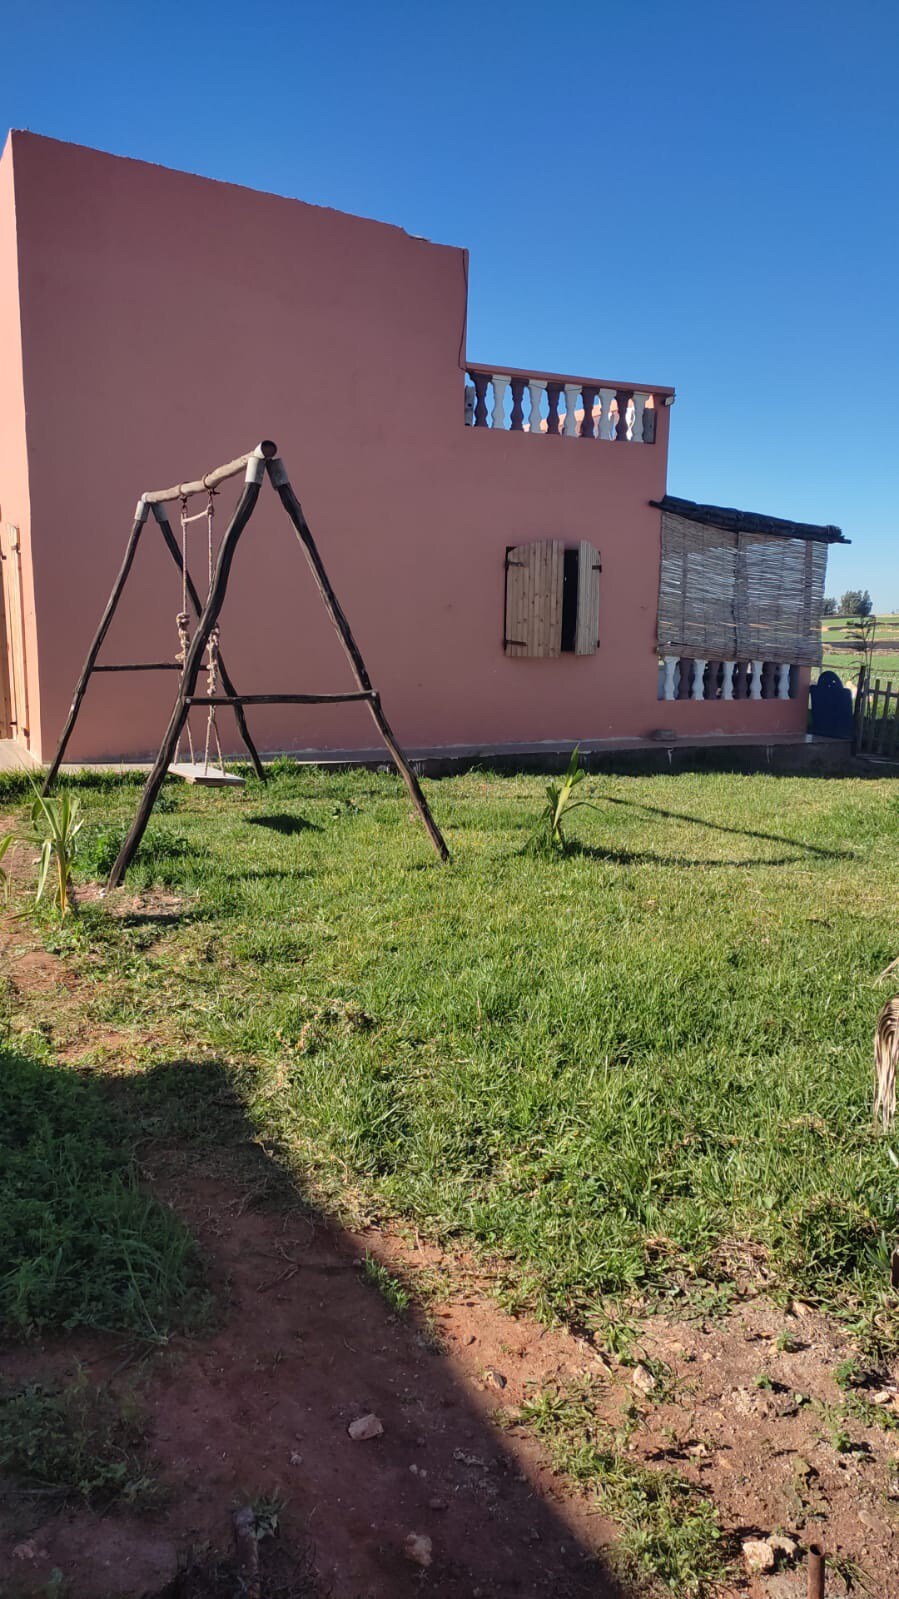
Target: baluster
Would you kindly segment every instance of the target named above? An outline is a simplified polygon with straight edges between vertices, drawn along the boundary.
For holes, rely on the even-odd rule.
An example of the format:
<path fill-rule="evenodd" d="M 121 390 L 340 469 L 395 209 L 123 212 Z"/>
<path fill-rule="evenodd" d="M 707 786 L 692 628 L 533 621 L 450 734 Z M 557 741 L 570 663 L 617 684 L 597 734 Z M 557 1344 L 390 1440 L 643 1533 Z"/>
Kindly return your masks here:
<path fill-rule="evenodd" d="M 598 390 L 595 386 L 584 385 L 582 389 L 583 405 L 583 416 L 580 427 L 580 437 L 591 439 L 595 438 L 593 407 Z"/>
<path fill-rule="evenodd" d="M 618 390 L 617 395 L 618 418 L 616 436 L 616 442 L 627 442 L 628 431 L 626 419 L 628 404 L 631 397 L 627 390 Z"/>
<path fill-rule="evenodd" d="M 609 388 L 600 388 L 599 392 L 602 409 L 599 431 L 599 437 L 604 440 L 611 440 L 613 436 L 613 421 L 611 407 L 615 392 Z"/>
<path fill-rule="evenodd" d="M 719 696 L 719 685 L 723 669 L 723 663 L 718 660 L 710 660 L 706 676 L 706 690 L 705 697 L 710 700 L 717 700 Z"/>
<path fill-rule="evenodd" d="M 673 701 L 677 696 L 676 671 L 678 664 L 678 657 L 671 655 L 665 655 L 664 660 L 663 699 Z"/>
<path fill-rule="evenodd" d="M 693 663 L 693 676 L 691 698 L 695 700 L 701 700 L 705 698 L 705 691 L 704 676 L 707 660 L 696 658 Z"/>
<path fill-rule="evenodd" d="M 722 664 L 722 679 L 721 696 L 722 700 L 731 701 L 734 697 L 733 681 L 735 662 L 731 661 L 724 661 Z"/>
<path fill-rule="evenodd" d="M 560 384 L 547 382 L 548 411 L 547 420 L 547 433 L 554 435 L 559 435 L 559 416 L 558 409 L 562 388 Z"/>
<path fill-rule="evenodd" d="M 470 384 L 466 383 L 464 387 L 464 417 L 465 425 L 469 427 L 474 425 L 474 413 L 476 394 L 474 386 Z"/>
<path fill-rule="evenodd" d="M 476 428 L 486 427 L 488 423 L 487 390 L 490 380 L 489 374 L 477 372 L 469 374 L 472 378 L 476 395 L 474 422 Z"/>
<path fill-rule="evenodd" d="M 762 697 L 765 699 L 773 698 L 775 694 L 775 675 L 776 671 L 775 664 L 766 660 L 763 664 L 762 679 Z"/>
<path fill-rule="evenodd" d="M 790 665 L 787 663 L 783 663 L 778 666 L 777 675 L 777 699 L 786 700 L 790 698 Z"/>
<path fill-rule="evenodd" d="M 749 698 L 753 700 L 762 700 L 762 678 L 763 662 L 755 660 L 751 662 L 751 677 L 749 693 Z"/>
<path fill-rule="evenodd" d="M 541 410 L 542 396 L 547 387 L 546 380 L 532 379 L 527 383 L 530 397 L 530 408 L 528 428 L 531 433 L 541 433 Z"/>
<path fill-rule="evenodd" d="M 566 409 L 563 430 L 564 436 L 576 436 L 577 430 L 576 407 L 577 398 L 580 391 L 579 385 L 567 382 L 564 386 Z"/>
<path fill-rule="evenodd" d="M 633 418 L 630 431 L 631 442 L 638 443 L 643 443 L 644 421 L 644 413 L 648 396 L 644 393 L 635 392 L 633 398 Z"/>
<path fill-rule="evenodd" d="M 510 430 L 515 431 L 523 431 L 523 397 L 525 386 L 525 379 L 516 377 L 511 380 L 512 403 L 510 421 Z"/>
<path fill-rule="evenodd" d="M 693 665 L 692 659 L 681 657 L 679 661 L 679 673 L 677 697 L 679 701 L 689 699 L 692 679 Z"/>
<path fill-rule="evenodd" d="M 643 416 L 643 422 L 642 441 L 647 444 L 654 444 L 656 435 L 656 422 L 657 414 L 654 397 L 650 393 L 646 400 L 646 405 Z"/>
<path fill-rule="evenodd" d="M 492 428 L 497 429 L 505 429 L 505 415 L 504 408 L 505 394 L 510 380 L 508 376 L 501 374 L 493 374 L 494 403 L 492 417 Z"/>

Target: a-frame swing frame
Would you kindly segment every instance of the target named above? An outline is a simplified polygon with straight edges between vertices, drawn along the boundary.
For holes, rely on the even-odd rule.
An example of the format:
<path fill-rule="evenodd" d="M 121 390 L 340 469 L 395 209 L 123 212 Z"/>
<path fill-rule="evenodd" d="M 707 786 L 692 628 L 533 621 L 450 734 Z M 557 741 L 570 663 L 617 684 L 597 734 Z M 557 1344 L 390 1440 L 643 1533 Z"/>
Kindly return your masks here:
<path fill-rule="evenodd" d="M 48 793 L 58 773 L 90 679 L 94 672 L 175 669 L 181 672 L 177 696 L 159 751 L 146 783 L 133 823 L 108 877 L 107 890 L 119 885 L 137 850 L 193 706 L 232 706 L 242 738 L 258 777 L 266 775 L 243 715 L 244 705 L 334 703 L 356 701 L 367 703 L 382 739 L 406 785 L 440 860 L 449 860 L 449 852 L 418 781 L 388 723 L 347 620 L 329 580 L 301 506 L 273 442 L 265 439 L 257 448 L 196 481 L 143 495 L 138 502 L 125 556 L 79 678 L 61 738 L 42 791 Z M 223 605 L 237 544 L 253 512 L 266 474 L 277 492 L 303 548 L 321 598 L 338 635 L 357 684 L 357 691 L 332 694 L 238 694 L 219 654 L 223 694 L 197 695 L 196 688 L 206 647 Z M 128 578 L 143 529 L 151 511 L 180 572 L 182 556 L 164 509 L 167 503 L 212 490 L 218 483 L 245 471 L 245 485 L 222 539 L 205 604 L 201 602 L 189 573 L 185 574 L 186 588 L 198 620 L 184 664 L 166 662 L 97 666 L 97 659 Z"/>

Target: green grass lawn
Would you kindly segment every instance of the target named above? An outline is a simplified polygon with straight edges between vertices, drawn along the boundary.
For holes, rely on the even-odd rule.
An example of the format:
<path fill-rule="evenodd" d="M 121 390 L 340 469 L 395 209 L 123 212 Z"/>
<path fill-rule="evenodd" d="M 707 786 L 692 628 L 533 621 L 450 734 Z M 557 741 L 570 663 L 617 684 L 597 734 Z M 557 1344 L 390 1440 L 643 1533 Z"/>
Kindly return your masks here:
<path fill-rule="evenodd" d="M 395 775 L 327 772 L 279 764 L 267 789 L 252 780 L 237 794 L 169 786 L 130 882 L 163 884 L 185 896 L 179 917 L 113 917 L 103 904 L 86 905 L 76 923 L 44 923 L 49 944 L 90 975 L 83 1002 L 93 1026 L 133 1032 L 139 1067 L 127 1076 L 128 1103 L 145 1133 L 217 1141 L 220 1095 L 202 1087 L 213 1067 L 227 1076 L 266 1146 L 320 1199 L 361 1213 L 404 1214 L 432 1232 L 477 1242 L 500 1256 L 510 1297 L 600 1325 L 604 1302 L 638 1289 L 677 1293 L 693 1280 L 728 1280 L 751 1244 L 779 1287 L 851 1314 L 874 1314 L 884 1302 L 899 1199 L 899 1174 L 870 1115 L 873 1022 L 887 992 L 875 978 L 898 953 L 899 805 L 893 782 L 727 775 L 592 778 L 584 787 L 601 808 L 576 812 L 578 846 L 563 860 L 526 851 L 544 780 L 473 774 L 427 785 L 455 858 L 440 868 Z M 88 823 L 81 874 L 103 875 L 138 798 L 134 783 L 87 779 L 77 785 Z"/>

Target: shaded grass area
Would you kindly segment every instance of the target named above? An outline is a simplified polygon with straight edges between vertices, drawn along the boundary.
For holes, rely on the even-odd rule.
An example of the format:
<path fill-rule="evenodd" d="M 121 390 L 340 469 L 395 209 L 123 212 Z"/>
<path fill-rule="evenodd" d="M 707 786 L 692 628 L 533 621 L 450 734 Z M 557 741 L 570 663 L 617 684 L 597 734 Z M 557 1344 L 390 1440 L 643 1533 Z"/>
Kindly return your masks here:
<path fill-rule="evenodd" d="M 193 1240 L 174 1214 L 139 1187 L 129 1138 L 99 1088 L 73 1072 L 9 1047 L 0 1049 L 0 1326 L 22 1335 L 50 1328 L 91 1327 L 159 1339 L 177 1326 L 195 1323 L 205 1312 L 200 1263 Z"/>
<path fill-rule="evenodd" d="M 0 1478 L 15 1482 L 18 1492 L 67 1500 L 79 1500 L 107 1510 L 113 1502 L 148 1510 L 160 1502 L 161 1493 L 141 1455 L 143 1428 L 138 1410 L 114 1401 L 107 1391 L 91 1387 L 82 1374 L 64 1387 L 50 1388 L 34 1384 L 0 1394 Z"/>
<path fill-rule="evenodd" d="M 899 807 L 890 781 L 698 775 L 591 779 L 585 788 L 601 810 L 578 812 L 576 849 L 557 861 L 524 852 L 542 796 L 543 779 L 472 774 L 429 785 L 431 802 L 455 853 L 449 868 L 436 866 L 394 775 L 298 768 L 282 762 L 266 789 L 250 777 L 240 794 L 171 788 L 131 883 L 156 882 L 185 896 L 180 921 L 86 905 L 76 925 L 47 929 L 53 946 L 92 961 L 92 1023 L 134 1030 L 137 1065 L 126 1091 L 159 1136 L 192 1125 L 198 1138 L 215 1141 L 217 1108 L 190 1109 L 190 1071 L 182 1093 L 155 1099 L 139 1072 L 164 1060 L 218 1060 L 263 1140 L 310 1191 L 357 1215 L 404 1213 L 439 1233 L 476 1241 L 507 1262 L 508 1298 L 591 1324 L 601 1318 L 603 1301 L 638 1289 L 678 1295 L 696 1278 L 726 1279 L 747 1243 L 760 1251 L 776 1286 L 870 1321 L 884 1306 L 899 1184 L 870 1112 L 870 1054 L 880 972 L 897 953 L 894 909 L 899 881 Z M 85 778 L 77 784 L 93 832 L 84 864 L 100 874 L 135 804 L 134 787 Z"/>

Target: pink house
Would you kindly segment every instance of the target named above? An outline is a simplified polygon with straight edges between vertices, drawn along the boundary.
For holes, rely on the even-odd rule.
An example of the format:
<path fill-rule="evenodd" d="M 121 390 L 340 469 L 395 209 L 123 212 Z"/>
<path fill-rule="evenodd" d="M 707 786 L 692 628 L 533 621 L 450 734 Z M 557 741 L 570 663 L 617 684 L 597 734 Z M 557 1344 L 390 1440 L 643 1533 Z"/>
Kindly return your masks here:
<path fill-rule="evenodd" d="M 399 738 L 411 753 L 556 749 L 576 741 L 589 748 L 659 736 L 768 739 L 805 734 L 809 667 L 817 659 L 826 549 L 839 532 L 665 499 L 672 389 L 652 381 L 527 371 L 466 362 L 467 254 L 383 224 L 16 131 L 0 160 L 0 514 L 5 635 L 0 648 L 0 733 L 50 759 L 142 491 L 198 477 L 267 437 L 276 439 L 334 585 Z M 267 489 L 238 553 L 221 627 L 230 673 L 242 692 L 352 688 L 343 656 L 275 496 Z M 173 675 L 149 671 L 92 678 L 68 758 L 137 758 L 156 750 L 173 701 Z M 147 538 L 103 651 L 106 662 L 174 659 L 181 585 L 165 548 Z M 253 707 L 252 732 L 261 749 L 325 753 L 370 753 L 376 741 L 362 705 Z M 196 577 L 205 578 L 205 534 L 196 522 L 188 551 Z M 226 717 L 227 747 L 240 746 Z"/>

